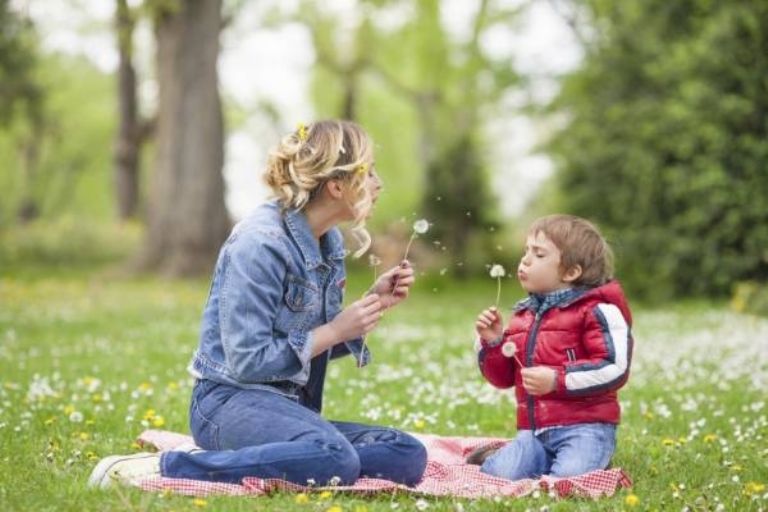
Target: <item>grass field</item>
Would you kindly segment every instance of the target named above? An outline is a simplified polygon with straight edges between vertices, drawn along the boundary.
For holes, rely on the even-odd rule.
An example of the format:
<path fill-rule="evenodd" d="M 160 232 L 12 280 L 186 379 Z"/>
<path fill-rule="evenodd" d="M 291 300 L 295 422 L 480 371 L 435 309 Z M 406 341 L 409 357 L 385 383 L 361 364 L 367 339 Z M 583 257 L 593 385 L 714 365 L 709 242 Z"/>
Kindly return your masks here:
<path fill-rule="evenodd" d="M 145 493 L 132 489 L 93 491 L 84 486 L 90 471 L 101 456 L 138 450 L 133 440 L 147 426 L 186 432 L 188 399 L 192 383 L 184 369 L 197 342 L 199 315 L 207 290 L 207 281 L 165 281 L 118 278 L 85 270 L 0 269 L 0 496 L 0 510 L 347 510 L 621 510 L 755 510 L 768 509 L 768 410 L 765 405 L 768 388 L 768 321 L 729 312 L 725 306 L 687 303 L 670 308 L 635 311 L 635 353 L 632 376 L 621 396 L 624 413 L 614 465 L 623 467 L 635 481 L 633 489 L 599 501 L 574 500 L 556 501 L 545 494 L 516 500 L 422 500 L 404 495 L 369 497 L 312 494 L 301 504 L 290 494 L 258 498 L 211 497 L 204 500 Z M 495 299 L 495 281 L 460 284 L 422 279 L 407 307 L 391 312 L 370 341 L 376 362 L 360 371 L 348 359 L 332 365 L 326 390 L 326 417 L 392 425 L 409 430 L 452 435 L 512 436 L 514 432 L 514 402 L 483 382 L 477 371 L 471 346 L 474 313 Z M 357 276 L 349 285 L 352 295 L 362 290 L 367 276 Z M 510 281 L 503 294 L 511 304 L 520 290 Z"/>

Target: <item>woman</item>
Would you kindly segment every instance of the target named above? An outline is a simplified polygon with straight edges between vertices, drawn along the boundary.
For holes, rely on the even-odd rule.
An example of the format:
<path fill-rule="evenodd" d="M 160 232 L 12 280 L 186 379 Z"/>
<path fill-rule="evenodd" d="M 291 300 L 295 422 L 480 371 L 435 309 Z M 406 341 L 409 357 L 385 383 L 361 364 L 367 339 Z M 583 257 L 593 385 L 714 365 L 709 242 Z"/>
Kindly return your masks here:
<path fill-rule="evenodd" d="M 362 337 L 375 328 L 385 311 L 406 299 L 415 275 L 408 261 L 384 273 L 365 296 L 342 310 L 345 277 L 343 240 L 336 224 L 351 220 L 353 236 L 361 243 L 356 254 L 365 253 L 371 242 L 364 226 L 382 187 L 374 166 L 372 141 L 359 125 L 344 121 L 321 121 L 300 129 L 284 138 L 269 158 L 265 179 L 277 198 L 263 205 L 236 226 L 220 251 L 203 317 L 200 342 L 189 369 L 196 378 L 190 409 L 190 425 L 196 444 L 205 450 L 107 457 L 94 468 L 89 484 L 104 487 L 114 480 L 127 481 L 158 475 L 238 484 L 243 477 L 280 478 L 299 484 L 352 484 L 361 476 L 386 479 L 413 486 L 421 479 L 426 463 L 426 450 L 415 438 L 394 429 L 325 420 L 320 414 L 326 367 L 330 360 L 351 353 L 362 367 L 370 358 Z"/>

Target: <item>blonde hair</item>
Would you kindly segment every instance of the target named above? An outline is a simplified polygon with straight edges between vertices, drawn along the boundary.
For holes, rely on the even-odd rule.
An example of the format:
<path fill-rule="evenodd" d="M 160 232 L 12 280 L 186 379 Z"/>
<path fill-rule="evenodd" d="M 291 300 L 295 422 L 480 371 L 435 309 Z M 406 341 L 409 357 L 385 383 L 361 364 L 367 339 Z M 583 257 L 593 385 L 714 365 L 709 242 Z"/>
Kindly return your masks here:
<path fill-rule="evenodd" d="M 594 224 L 585 219 L 575 216 L 557 214 L 536 219 L 529 229 L 529 234 L 535 235 L 541 232 L 561 251 L 561 270 L 566 271 L 578 265 L 582 267 L 582 275 L 572 283 L 578 286 L 596 287 L 606 283 L 613 278 L 613 253 L 608 243 Z"/>
<path fill-rule="evenodd" d="M 327 181 L 331 179 L 343 179 L 349 184 L 347 190 L 351 196 L 352 206 L 356 214 L 351 231 L 359 246 L 354 255 L 358 257 L 365 253 L 371 245 L 371 238 L 365 227 L 365 217 L 372 204 L 372 199 L 365 184 L 367 171 L 373 160 L 373 143 L 367 133 L 357 123 L 341 120 L 323 120 L 305 126 L 301 125 L 296 131 L 284 137 L 279 144 L 269 155 L 264 179 L 283 208 L 302 209 L 313 199 Z"/>

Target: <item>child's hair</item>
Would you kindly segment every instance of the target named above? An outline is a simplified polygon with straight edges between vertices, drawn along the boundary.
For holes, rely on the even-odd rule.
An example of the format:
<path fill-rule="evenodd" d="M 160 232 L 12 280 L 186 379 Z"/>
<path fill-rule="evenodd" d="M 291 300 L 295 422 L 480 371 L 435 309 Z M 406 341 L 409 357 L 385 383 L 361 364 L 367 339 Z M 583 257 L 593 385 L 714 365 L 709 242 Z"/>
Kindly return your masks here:
<path fill-rule="evenodd" d="M 529 234 L 543 233 L 561 251 L 561 270 L 565 271 L 577 265 L 582 267 L 582 275 L 572 283 L 577 286 L 595 287 L 603 284 L 613 278 L 613 254 L 609 245 L 596 226 L 585 219 L 570 215 L 557 214 L 543 217 L 536 220 L 529 229 Z"/>
<path fill-rule="evenodd" d="M 372 165 L 373 143 L 367 133 L 357 123 L 340 120 L 322 120 L 305 126 L 301 124 L 296 131 L 284 137 L 276 148 L 270 153 L 264 178 L 283 208 L 303 209 L 329 179 L 341 179 L 349 182 L 348 193 L 357 213 L 351 232 L 361 246 L 354 254 L 357 258 L 368 250 L 372 240 L 365 227 L 365 216 L 373 201 L 365 185 L 367 170 Z"/>

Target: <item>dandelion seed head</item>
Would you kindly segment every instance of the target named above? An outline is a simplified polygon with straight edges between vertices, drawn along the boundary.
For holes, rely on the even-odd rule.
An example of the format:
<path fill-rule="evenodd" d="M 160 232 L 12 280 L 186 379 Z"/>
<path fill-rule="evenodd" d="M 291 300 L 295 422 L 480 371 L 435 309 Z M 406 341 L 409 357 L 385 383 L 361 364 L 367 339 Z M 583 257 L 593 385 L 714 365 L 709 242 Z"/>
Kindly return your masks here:
<path fill-rule="evenodd" d="M 419 234 L 423 234 L 427 232 L 429 228 L 429 222 L 425 219 L 420 219 L 416 221 L 415 221 L 413 225 L 413 229 L 415 233 Z"/>

